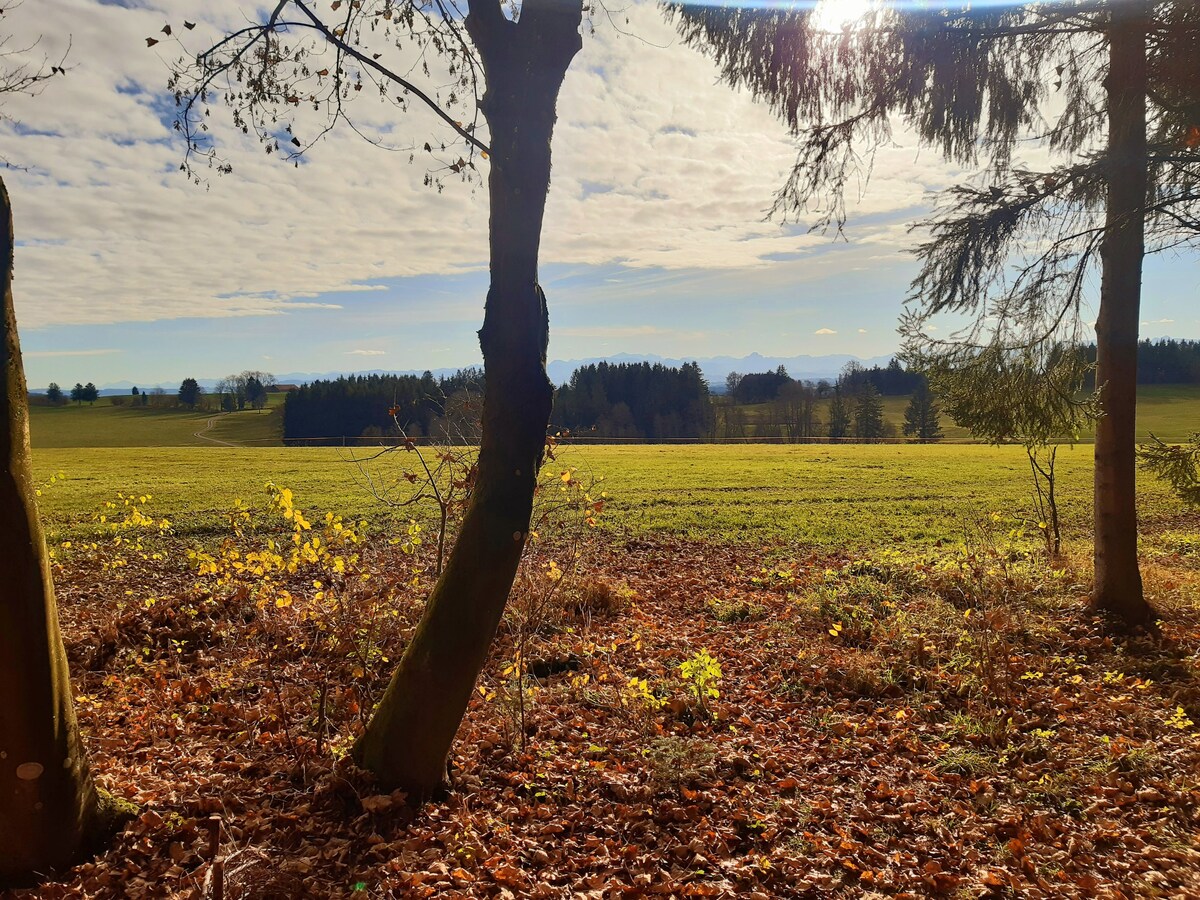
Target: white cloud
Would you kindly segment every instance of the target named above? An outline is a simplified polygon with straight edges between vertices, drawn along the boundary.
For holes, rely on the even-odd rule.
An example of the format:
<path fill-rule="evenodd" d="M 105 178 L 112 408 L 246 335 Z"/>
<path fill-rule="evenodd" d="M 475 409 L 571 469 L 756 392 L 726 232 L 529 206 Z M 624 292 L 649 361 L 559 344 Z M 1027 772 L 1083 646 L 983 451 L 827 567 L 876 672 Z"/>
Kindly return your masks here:
<path fill-rule="evenodd" d="M 1148 321 L 1144 321 L 1139 324 L 1142 326 L 1167 325 L 1174 324 L 1175 320 L 1171 318 L 1162 318 L 1156 320 Z"/>
<path fill-rule="evenodd" d="M 368 357 L 386 355 L 386 351 L 375 349 L 355 349 L 355 350 L 346 351 L 348 355 L 352 355 Z"/>
<path fill-rule="evenodd" d="M 837 334 L 837 331 L 829 328 L 822 328 L 812 332 L 816 335 L 832 335 Z"/>
<path fill-rule="evenodd" d="M 599 326 L 559 327 L 555 329 L 555 336 L 561 337 L 620 338 L 648 336 L 677 336 L 681 333 L 673 329 L 645 325 L 643 326 Z M 695 336 L 703 333 L 695 332 Z"/>
<path fill-rule="evenodd" d="M 381 152 L 347 129 L 334 129 L 297 169 L 263 153 L 256 140 L 236 133 L 219 107 L 210 121 L 235 172 L 198 188 L 178 173 L 182 148 L 169 129 L 168 63 L 182 52 L 169 40 L 147 50 L 144 38 L 185 17 L 201 23 L 183 36 L 188 52 L 200 49 L 223 28 L 244 21 L 244 0 L 149 0 L 134 8 L 93 0 L 39 0 L 15 7 L 7 20 L 16 35 L 44 36 L 35 53 L 57 56 L 71 39 L 68 76 L 52 80 L 40 98 L 15 98 L 5 110 L 22 124 L 0 127 L 6 157 L 32 168 L 6 173 L 17 219 L 17 304 L 22 326 L 278 314 L 314 308 L 335 310 L 355 304 L 316 302 L 332 293 L 375 291 L 386 279 L 478 271 L 487 267 L 486 191 L 452 182 L 442 194 L 424 187 L 423 156 Z M 797 233 L 761 219 L 794 156 L 785 131 L 764 107 L 718 83 L 712 63 L 681 44 L 654 5 L 631 6 L 627 35 L 600 21 L 566 76 L 554 142 L 555 168 L 546 221 L 542 262 L 701 269 L 767 267 L 773 259 L 812 255 L 831 244 L 827 236 Z M 950 179 L 936 155 L 901 146 L 880 151 L 869 191 L 851 213 L 877 222 L 856 237 L 886 256 L 911 242 L 900 220 L 925 201 L 925 190 Z M 402 123 L 364 94 L 353 110 L 360 128 L 395 128 L 400 140 L 421 143 L 433 130 L 432 114 L 415 108 Z M 314 134 L 321 122 L 299 112 L 297 133 Z"/>
<path fill-rule="evenodd" d="M 113 348 L 111 349 L 56 350 L 44 351 L 28 351 L 21 354 L 25 358 L 83 357 L 102 356 L 123 353 L 123 350 Z"/>
<path fill-rule="evenodd" d="M 868 330 L 864 328 L 859 328 L 858 331 L 859 334 L 867 334 Z"/>

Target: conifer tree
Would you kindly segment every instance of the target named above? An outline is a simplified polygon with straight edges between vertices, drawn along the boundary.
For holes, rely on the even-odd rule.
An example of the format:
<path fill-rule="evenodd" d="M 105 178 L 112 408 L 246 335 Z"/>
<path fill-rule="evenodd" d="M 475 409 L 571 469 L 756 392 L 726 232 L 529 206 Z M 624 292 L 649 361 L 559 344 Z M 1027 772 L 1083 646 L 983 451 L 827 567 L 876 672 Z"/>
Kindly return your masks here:
<path fill-rule="evenodd" d="M 811 16 L 811 6 L 670 5 L 685 40 L 714 54 L 727 80 L 765 99 L 793 132 L 800 146 L 795 166 L 776 198 L 775 211 L 789 217 L 812 212 L 817 226 L 845 223 L 845 187 L 868 175 L 873 150 L 891 140 L 898 121 L 923 145 L 982 173 L 984 183 L 962 184 L 946 192 L 928 227 L 931 236 L 917 251 L 923 265 L 912 289 L 913 312 L 904 325 L 911 349 L 930 355 L 939 351 L 948 365 L 986 345 L 1017 352 L 1039 347 L 1043 357 L 1063 342 L 1079 343 L 1088 276 L 1099 269 L 1096 376 L 1102 409 L 1095 440 L 1093 606 L 1126 626 L 1150 625 L 1157 616 L 1144 597 L 1138 565 L 1135 490 L 1135 417 L 1142 260 L 1146 254 L 1200 244 L 1200 5 L 1190 0 L 1091 0 L 1068 4 L 885 4 L 836 34 L 824 33 Z M 934 341 L 925 327 L 930 316 L 945 313 L 969 317 L 974 324 L 952 341 Z M 1029 164 L 1021 153 L 1038 140 L 1050 165 Z"/>
<path fill-rule="evenodd" d="M 915 438 L 918 442 L 925 443 L 941 439 L 943 434 L 940 424 L 940 409 L 928 385 L 927 381 L 923 379 L 913 394 L 905 411 L 904 435 Z"/>
<path fill-rule="evenodd" d="M 855 399 L 853 415 L 854 435 L 857 439 L 869 442 L 877 441 L 884 436 L 885 428 L 882 398 L 872 382 L 866 381 L 861 387 Z"/>
<path fill-rule="evenodd" d="M 849 437 L 852 420 L 851 414 L 840 386 L 834 386 L 830 405 L 828 435 L 830 439 L 839 440 Z"/>

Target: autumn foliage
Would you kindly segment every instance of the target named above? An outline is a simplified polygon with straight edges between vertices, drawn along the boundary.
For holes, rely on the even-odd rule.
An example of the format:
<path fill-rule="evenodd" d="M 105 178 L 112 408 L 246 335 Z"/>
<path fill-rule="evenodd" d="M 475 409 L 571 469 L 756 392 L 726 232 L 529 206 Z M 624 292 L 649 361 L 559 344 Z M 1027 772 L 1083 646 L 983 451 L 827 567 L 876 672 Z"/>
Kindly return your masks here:
<path fill-rule="evenodd" d="M 886 896 L 1184 896 L 1200 888 L 1193 838 L 1197 828 L 1200 615 L 1191 601 L 1200 579 L 1187 546 L 1147 566 L 1150 584 L 1171 612 L 1164 643 L 1119 642 L 1080 618 L 1078 560 L 1048 567 L 1034 540 L 1003 515 L 985 516 L 954 546 L 848 554 L 648 536 L 588 526 L 582 541 L 549 524 L 532 543 L 508 614 L 453 751 L 449 795 L 413 809 L 402 792 L 381 791 L 346 757 L 420 615 L 434 553 L 414 522 L 387 536 L 335 513 L 309 511 L 289 489 L 268 484 L 263 496 L 231 508 L 224 534 L 184 540 L 153 509 L 153 496 L 124 494 L 98 513 L 87 535 L 57 541 L 55 566 L 80 713 L 100 782 L 141 806 L 140 817 L 106 854 L 41 888 L 37 896 L 211 896 L 218 869 L 224 896 L 592 897 L 625 896 L 798 897 L 875 894 Z M 567 494 L 579 475 L 552 462 L 542 489 Z"/>

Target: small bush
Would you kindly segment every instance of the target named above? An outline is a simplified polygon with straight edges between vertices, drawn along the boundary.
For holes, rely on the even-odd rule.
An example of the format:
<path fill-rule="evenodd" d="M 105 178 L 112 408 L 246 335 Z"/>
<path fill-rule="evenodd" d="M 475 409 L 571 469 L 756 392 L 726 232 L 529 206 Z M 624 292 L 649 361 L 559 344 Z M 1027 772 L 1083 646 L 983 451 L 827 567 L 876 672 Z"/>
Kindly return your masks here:
<path fill-rule="evenodd" d="M 650 767 L 649 780 L 651 787 L 657 791 L 676 788 L 715 774 L 712 764 L 715 757 L 715 750 L 702 739 L 688 739 L 673 735 L 663 735 L 653 739 L 642 752 Z"/>

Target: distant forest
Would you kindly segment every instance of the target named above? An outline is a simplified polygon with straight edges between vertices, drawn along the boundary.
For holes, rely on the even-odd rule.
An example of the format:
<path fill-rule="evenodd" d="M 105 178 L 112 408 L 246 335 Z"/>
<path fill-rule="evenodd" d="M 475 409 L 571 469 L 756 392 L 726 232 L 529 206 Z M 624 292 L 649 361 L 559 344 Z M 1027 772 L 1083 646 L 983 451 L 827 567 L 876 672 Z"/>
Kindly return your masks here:
<path fill-rule="evenodd" d="M 940 436 L 936 398 L 930 399 L 925 376 L 893 359 L 885 366 L 847 365 L 837 378 L 806 382 L 791 378 L 782 367 L 769 372 L 729 374 L 723 395 L 712 392 L 696 362 L 674 367 L 648 363 L 590 364 L 575 371 L 568 383 L 558 387 L 551 422 L 552 429 L 582 437 L 643 440 L 713 439 L 834 440 L 879 440 L 904 435 L 932 441 Z M 284 408 L 285 442 L 335 443 L 347 438 L 430 438 L 449 441 L 477 439 L 484 373 L 472 367 L 446 377 L 399 375 L 356 376 L 313 382 L 289 394 Z M 1139 383 L 1200 383 L 1200 341 L 1182 340 L 1143 341 L 1139 345 Z M 921 397 L 922 409 L 910 407 L 902 424 L 884 418 L 881 396 Z M 1081 351 L 1094 362 L 1095 346 L 1084 346 Z M 915 430 L 917 420 L 927 423 Z"/>
<path fill-rule="evenodd" d="M 479 428 L 478 402 L 483 392 L 483 375 L 480 369 L 468 368 L 446 377 L 436 378 L 428 371 L 421 375 L 380 375 L 341 377 L 335 380 L 317 380 L 289 393 L 284 404 L 284 443 L 338 443 L 344 437 L 422 437 L 432 435 L 442 440 L 475 439 Z"/>
<path fill-rule="evenodd" d="M 1138 384 L 1191 384 L 1200 383 L 1200 340 L 1186 340 L 1163 339 L 1158 341 L 1142 340 L 1138 346 Z M 1092 344 L 1083 348 L 1089 362 L 1096 363 L 1096 346 Z"/>
<path fill-rule="evenodd" d="M 709 434 L 712 418 L 709 387 L 696 363 L 686 363 L 678 369 L 650 363 L 612 364 L 602 362 L 577 369 L 568 384 L 561 386 L 556 395 L 551 421 L 551 428 L 579 433 L 585 432 L 605 437 L 656 439 L 699 437 Z"/>

